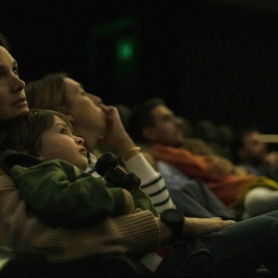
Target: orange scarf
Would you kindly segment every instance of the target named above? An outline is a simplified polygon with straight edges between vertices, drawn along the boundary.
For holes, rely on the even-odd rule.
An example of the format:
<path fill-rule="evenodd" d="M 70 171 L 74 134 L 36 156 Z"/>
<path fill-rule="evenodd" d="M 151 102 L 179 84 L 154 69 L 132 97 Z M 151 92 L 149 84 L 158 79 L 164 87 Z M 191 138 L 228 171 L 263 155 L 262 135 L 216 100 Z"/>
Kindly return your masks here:
<path fill-rule="evenodd" d="M 152 154 L 156 160 L 164 161 L 172 165 L 182 172 L 190 178 L 197 179 L 201 179 L 212 191 L 222 202 L 228 206 L 231 206 L 237 199 L 244 186 L 252 181 L 256 181 L 256 176 L 252 175 L 241 176 L 237 176 L 233 173 L 228 173 L 220 178 L 218 179 L 211 177 L 211 171 L 213 167 L 213 163 L 209 157 L 194 154 L 189 151 L 185 149 L 156 144 L 152 145 L 150 149 Z"/>

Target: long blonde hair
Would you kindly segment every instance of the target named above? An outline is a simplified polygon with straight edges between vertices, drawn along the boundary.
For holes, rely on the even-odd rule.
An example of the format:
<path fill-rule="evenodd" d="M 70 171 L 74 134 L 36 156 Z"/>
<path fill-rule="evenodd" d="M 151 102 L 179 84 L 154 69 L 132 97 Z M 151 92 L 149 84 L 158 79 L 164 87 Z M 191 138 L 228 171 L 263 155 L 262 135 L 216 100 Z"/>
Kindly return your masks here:
<path fill-rule="evenodd" d="M 56 73 L 52 74 L 49 74 L 42 78 L 38 80 L 30 82 L 26 85 L 25 91 L 29 108 L 44 109 L 48 109 L 56 111 L 60 111 L 60 107 L 66 103 L 66 89 L 64 79 L 68 75 L 65 73 Z"/>

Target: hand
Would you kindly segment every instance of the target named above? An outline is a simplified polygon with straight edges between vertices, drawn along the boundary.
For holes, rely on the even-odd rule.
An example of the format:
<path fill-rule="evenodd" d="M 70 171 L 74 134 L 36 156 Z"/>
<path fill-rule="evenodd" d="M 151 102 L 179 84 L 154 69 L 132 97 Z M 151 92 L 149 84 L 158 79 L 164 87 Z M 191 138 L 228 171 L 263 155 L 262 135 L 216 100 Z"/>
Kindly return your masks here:
<path fill-rule="evenodd" d="M 183 233 L 184 236 L 200 236 L 208 234 L 222 229 L 235 223 L 237 223 L 233 220 L 222 220 L 222 219 L 218 217 L 208 218 L 190 218 L 186 217 L 185 219 Z M 157 221 L 160 237 L 160 243 L 163 244 L 167 242 L 171 239 L 172 235 L 172 229 L 165 224 L 159 219 L 161 218 L 156 218 L 156 223 Z"/>
<path fill-rule="evenodd" d="M 125 205 L 124 209 L 123 214 L 131 214 L 135 212 L 135 206 L 133 198 L 130 192 L 124 189 L 122 189 L 124 194 L 125 200 Z"/>
<path fill-rule="evenodd" d="M 135 147 L 135 145 L 133 141 L 126 131 L 123 125 L 118 111 L 116 107 L 112 106 L 105 106 L 104 104 L 100 104 L 100 108 L 101 107 L 105 113 L 106 117 L 106 131 L 104 135 L 99 138 L 98 143 L 99 144 L 106 147 L 111 148 L 120 156 L 127 152 L 131 149 Z M 127 160 L 138 154 L 138 151 L 133 151 L 128 154 L 124 159 Z"/>
<path fill-rule="evenodd" d="M 218 217 L 208 218 L 190 218 L 186 217 L 185 219 L 184 230 L 183 234 L 186 235 L 191 235 L 196 236 L 205 235 L 219 230 L 235 223 L 237 223 L 233 220 L 222 220 L 222 219 Z"/>
<path fill-rule="evenodd" d="M 265 162 L 268 166 L 277 167 L 278 165 L 278 152 L 274 151 L 273 151 L 269 153 L 265 156 Z"/>
<path fill-rule="evenodd" d="M 135 146 L 132 140 L 128 134 L 127 133 L 123 125 L 118 111 L 116 107 L 112 106 L 107 106 L 103 104 L 100 104 L 100 106 L 104 112 L 106 117 L 106 129 L 105 134 L 101 137 L 99 138 L 98 143 L 99 144 L 113 149 L 118 152 L 122 152 Z"/>

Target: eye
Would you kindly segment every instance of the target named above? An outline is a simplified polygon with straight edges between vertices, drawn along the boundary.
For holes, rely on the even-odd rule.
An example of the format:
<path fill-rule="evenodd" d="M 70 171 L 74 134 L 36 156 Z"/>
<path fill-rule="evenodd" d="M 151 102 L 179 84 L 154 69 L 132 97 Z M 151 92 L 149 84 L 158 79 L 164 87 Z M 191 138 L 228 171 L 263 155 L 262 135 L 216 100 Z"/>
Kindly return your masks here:
<path fill-rule="evenodd" d="M 2 72 L 4 71 L 0 72 L 0 85 L 3 85 L 5 81 L 5 76 L 6 76 L 4 72 Z"/>
<path fill-rule="evenodd" d="M 172 117 L 169 115 L 164 115 L 166 116 L 162 117 L 162 121 L 167 122 L 172 120 Z"/>
<path fill-rule="evenodd" d="M 19 72 L 18 74 L 18 67 L 16 66 L 14 68 L 13 66 L 13 71 L 18 77 Z"/>
<path fill-rule="evenodd" d="M 61 134 L 68 134 L 65 128 L 61 128 L 60 131 Z"/>
<path fill-rule="evenodd" d="M 72 133 L 73 136 L 78 137 L 82 137 L 80 135 L 76 133 Z"/>

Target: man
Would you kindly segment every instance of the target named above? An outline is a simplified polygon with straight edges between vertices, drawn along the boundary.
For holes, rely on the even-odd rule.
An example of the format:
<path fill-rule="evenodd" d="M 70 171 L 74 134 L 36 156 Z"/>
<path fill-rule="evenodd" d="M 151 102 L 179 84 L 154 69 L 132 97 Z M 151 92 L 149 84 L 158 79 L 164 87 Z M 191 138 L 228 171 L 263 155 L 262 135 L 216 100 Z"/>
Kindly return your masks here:
<path fill-rule="evenodd" d="M 235 162 L 246 169 L 250 173 L 258 175 L 265 175 L 272 179 L 278 181 L 278 153 L 274 151 L 269 152 L 267 144 L 261 140 L 260 132 L 255 128 L 246 128 L 244 129 L 240 129 L 237 134 L 234 147 L 234 153 L 236 154 L 236 158 Z"/>
<path fill-rule="evenodd" d="M 191 179 L 201 179 L 223 203 L 228 206 L 232 206 L 238 209 L 240 213 L 244 213 L 244 198 L 250 188 L 257 187 L 263 187 L 278 190 L 278 184 L 274 181 L 247 174 L 238 170 L 229 160 L 216 156 L 205 156 L 195 154 L 181 147 L 184 141 L 182 126 L 182 120 L 176 116 L 166 105 L 162 99 L 154 98 L 146 101 L 136 106 L 131 113 L 129 124 L 129 133 L 137 143 L 149 144 L 151 153 L 157 161 L 162 161 L 171 165 Z M 176 204 L 174 196 L 172 198 Z"/>

